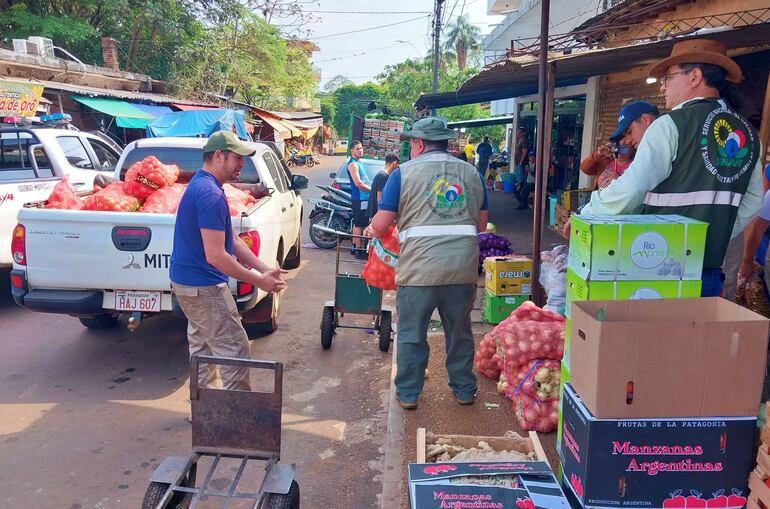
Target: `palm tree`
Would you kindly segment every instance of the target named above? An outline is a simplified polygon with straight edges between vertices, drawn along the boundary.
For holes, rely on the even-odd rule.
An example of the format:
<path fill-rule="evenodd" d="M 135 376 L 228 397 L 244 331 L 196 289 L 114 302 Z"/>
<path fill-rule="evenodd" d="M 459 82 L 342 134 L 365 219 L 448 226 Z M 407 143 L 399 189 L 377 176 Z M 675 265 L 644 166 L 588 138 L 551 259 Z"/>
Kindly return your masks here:
<path fill-rule="evenodd" d="M 468 56 L 469 52 L 480 49 L 480 45 L 478 41 L 480 37 L 480 28 L 470 22 L 468 17 L 464 15 L 456 17 L 453 21 L 448 24 L 445 43 L 445 49 L 455 51 L 457 59 L 457 65 L 460 70 L 465 70 L 467 66 Z"/>

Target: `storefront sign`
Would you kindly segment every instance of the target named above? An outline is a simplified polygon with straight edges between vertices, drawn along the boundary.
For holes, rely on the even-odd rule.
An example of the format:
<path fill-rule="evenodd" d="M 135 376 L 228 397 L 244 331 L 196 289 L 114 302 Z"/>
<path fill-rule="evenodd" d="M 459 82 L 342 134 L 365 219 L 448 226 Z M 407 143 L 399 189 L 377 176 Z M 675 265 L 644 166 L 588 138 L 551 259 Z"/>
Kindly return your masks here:
<path fill-rule="evenodd" d="M 10 82 L 0 81 L 0 117 L 27 117 L 34 116 L 44 88 L 42 85 L 38 85 L 26 83 Z"/>

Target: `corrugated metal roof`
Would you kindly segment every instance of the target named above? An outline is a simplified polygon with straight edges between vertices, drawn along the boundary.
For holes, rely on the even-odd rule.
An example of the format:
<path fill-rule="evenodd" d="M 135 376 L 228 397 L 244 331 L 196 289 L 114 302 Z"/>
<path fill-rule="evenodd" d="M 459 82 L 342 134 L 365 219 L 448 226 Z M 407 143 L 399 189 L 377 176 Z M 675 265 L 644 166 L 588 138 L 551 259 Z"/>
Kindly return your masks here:
<path fill-rule="evenodd" d="M 87 96 L 98 97 L 107 97 L 125 99 L 139 101 L 146 101 L 161 104 L 168 104 L 175 103 L 197 105 L 209 105 L 199 101 L 178 98 L 162 94 L 106 89 L 66 83 L 39 80 L 0 76 L 0 79 L 7 79 L 11 81 L 32 83 L 42 85 L 47 89 L 65 91 Z M 210 105 L 216 107 L 216 105 Z"/>

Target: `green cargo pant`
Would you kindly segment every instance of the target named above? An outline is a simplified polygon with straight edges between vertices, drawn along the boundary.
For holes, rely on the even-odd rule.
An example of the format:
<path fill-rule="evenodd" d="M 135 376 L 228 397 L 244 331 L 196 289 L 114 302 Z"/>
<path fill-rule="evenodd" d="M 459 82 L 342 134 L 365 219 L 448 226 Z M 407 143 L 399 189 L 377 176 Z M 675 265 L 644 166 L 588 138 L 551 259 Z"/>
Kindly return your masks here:
<path fill-rule="evenodd" d="M 437 286 L 399 286 L 397 292 L 398 330 L 397 339 L 397 371 L 395 379 L 396 393 L 402 402 L 416 402 L 423 388 L 424 375 L 429 359 L 429 346 L 427 340 L 427 332 L 433 311 L 438 308 L 445 335 L 446 363 L 449 386 L 460 400 L 472 399 L 475 395 L 477 386 L 473 368 L 473 360 L 475 345 L 472 330 L 470 316 L 476 296 L 476 284 L 456 284 Z"/>

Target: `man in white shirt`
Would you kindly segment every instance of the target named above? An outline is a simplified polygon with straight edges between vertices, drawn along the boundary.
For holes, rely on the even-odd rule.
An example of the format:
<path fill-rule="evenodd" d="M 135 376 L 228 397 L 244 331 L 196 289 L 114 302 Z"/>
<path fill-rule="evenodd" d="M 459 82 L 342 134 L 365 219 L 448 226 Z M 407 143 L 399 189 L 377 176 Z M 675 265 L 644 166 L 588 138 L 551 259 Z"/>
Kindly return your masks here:
<path fill-rule="evenodd" d="M 633 162 L 623 175 L 602 190 L 594 192 L 589 202 L 579 214 L 612 215 L 641 213 L 658 214 L 677 214 L 708 222 L 707 247 L 704 263 L 702 296 L 716 296 L 721 292 L 723 276 L 721 268 L 730 239 L 740 234 L 761 209 L 763 194 L 761 179 L 761 147 L 758 135 L 752 126 L 719 97 L 719 91 L 727 81 L 738 84 L 743 78 L 742 70 L 726 53 L 726 47 L 720 42 L 704 39 L 692 39 L 674 45 L 671 56 L 653 66 L 649 75 L 660 80 L 667 107 L 672 111 L 653 122 L 644 134 Z"/>

